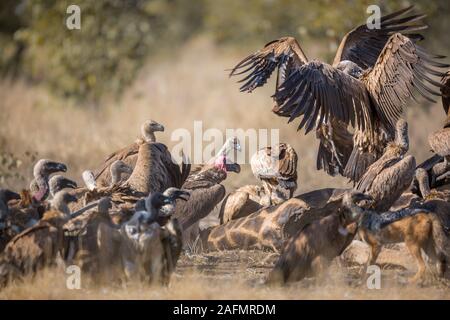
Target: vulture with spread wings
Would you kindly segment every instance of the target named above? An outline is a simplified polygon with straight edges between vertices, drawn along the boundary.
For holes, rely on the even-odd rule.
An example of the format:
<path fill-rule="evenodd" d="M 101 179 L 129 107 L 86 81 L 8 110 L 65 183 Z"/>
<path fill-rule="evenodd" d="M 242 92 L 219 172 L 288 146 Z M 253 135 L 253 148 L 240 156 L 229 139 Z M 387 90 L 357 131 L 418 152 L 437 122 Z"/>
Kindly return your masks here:
<path fill-rule="evenodd" d="M 370 29 L 364 24 L 352 30 L 343 38 L 332 65 L 316 60 L 308 60 L 298 42 L 293 37 L 286 37 L 270 42 L 262 49 L 246 57 L 231 70 L 230 76 L 246 74 L 242 81 L 241 91 L 251 92 L 256 88 L 264 85 L 274 71 L 278 68 L 273 112 L 280 116 L 288 117 L 290 122 L 298 117 L 303 116 L 297 129 L 305 128 L 306 134 L 315 128 L 320 143 L 316 166 L 332 175 L 339 173 L 357 182 L 367 167 L 379 158 L 388 142 L 394 140 L 395 124 L 415 90 L 427 99 L 432 100 L 432 96 L 440 94 L 437 89 L 442 85 L 432 77 L 443 75 L 442 69 L 448 66 L 437 61 L 445 57 L 429 54 L 415 43 L 424 38 L 415 32 L 427 28 L 421 22 L 425 15 L 402 16 L 411 11 L 414 7 L 409 7 L 394 13 L 381 17 L 379 29 Z M 353 126 L 354 132 L 349 131 L 348 126 Z"/>

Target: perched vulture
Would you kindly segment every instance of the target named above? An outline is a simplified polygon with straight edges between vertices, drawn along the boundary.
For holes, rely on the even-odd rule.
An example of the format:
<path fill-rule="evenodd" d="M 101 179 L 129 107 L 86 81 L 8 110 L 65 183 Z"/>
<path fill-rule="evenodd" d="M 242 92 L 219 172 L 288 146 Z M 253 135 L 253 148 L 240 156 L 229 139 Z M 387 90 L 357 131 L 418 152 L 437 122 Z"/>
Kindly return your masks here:
<path fill-rule="evenodd" d="M 176 218 L 172 218 L 176 204 L 177 199 L 187 200 L 189 196 L 188 192 L 180 190 L 176 188 L 170 188 L 162 193 L 158 192 L 154 192 L 147 197 L 145 201 L 145 210 L 137 211 L 131 219 L 122 225 L 121 230 L 120 255 L 125 275 L 127 279 L 140 279 L 152 283 L 160 283 L 166 285 L 169 283 L 170 277 L 176 266 L 177 261 L 182 249 L 181 229 Z"/>
<path fill-rule="evenodd" d="M 34 199 L 37 201 L 45 200 L 48 196 L 50 191 L 49 182 L 49 178 L 51 174 L 58 172 L 66 172 L 68 167 L 64 164 L 45 159 L 40 159 L 35 165 L 33 169 L 33 174 L 34 178 L 30 184 L 30 190 Z"/>
<path fill-rule="evenodd" d="M 63 190 L 55 195 L 51 202 L 52 209 L 46 212 L 42 218 L 38 223 L 15 236 L 8 244 L 0 256 L 0 286 L 5 286 L 12 280 L 20 278 L 27 275 L 33 275 L 38 271 L 43 268 L 54 264 L 58 255 L 64 248 L 62 226 L 70 216 L 70 212 L 68 208 L 68 203 L 78 199 Z"/>
<path fill-rule="evenodd" d="M 414 157 L 410 155 L 404 157 L 409 148 L 408 129 L 407 121 L 399 119 L 396 126 L 396 140 L 388 144 L 382 157 L 372 164 L 361 178 L 356 187 L 357 190 L 368 194 L 375 200 L 374 205 L 374 209 L 379 212 L 387 211 L 395 202 L 410 186 L 413 180 L 415 173 L 416 162 Z"/>
<path fill-rule="evenodd" d="M 251 159 L 251 168 L 256 178 L 262 182 L 262 186 L 252 185 L 246 185 L 229 194 L 222 203 L 219 215 L 220 223 L 225 223 L 231 220 L 243 217 L 262 208 L 262 207 L 279 204 L 292 197 L 297 187 L 297 164 L 298 158 L 294 149 L 289 144 L 281 143 L 276 146 L 263 148 L 253 155 Z"/>
<path fill-rule="evenodd" d="M 358 203 L 362 201 L 372 200 L 370 196 L 356 191 L 348 191 L 343 194 L 342 200 L 342 204 L 339 209 L 324 217 L 316 220 L 298 229 L 297 233 L 292 237 L 288 239 L 280 255 L 279 259 L 270 273 L 267 282 L 270 284 L 284 284 L 290 282 L 299 281 L 308 276 L 320 275 L 330 264 L 333 259 L 341 254 L 353 239 L 359 226 L 366 228 L 374 232 L 378 232 L 389 225 L 399 220 L 413 215 L 419 212 L 419 210 L 404 209 L 396 212 L 386 212 L 381 214 L 366 209 Z"/>
<path fill-rule="evenodd" d="M 110 167 L 116 160 L 120 160 L 133 169 L 136 163 L 137 159 L 137 155 L 139 150 L 139 146 L 144 143 L 152 143 L 156 142 L 155 132 L 164 132 L 164 126 L 152 120 L 147 120 L 142 124 L 141 129 L 141 137 L 132 144 L 117 151 L 108 156 L 103 165 L 98 169 L 94 175 L 95 180 L 98 187 L 105 187 L 110 185 L 112 180 Z"/>
<path fill-rule="evenodd" d="M 183 231 L 186 230 L 197 222 L 206 217 L 222 200 L 226 193 L 225 187 L 221 184 L 227 177 L 229 172 L 240 173 L 240 165 L 231 161 L 225 155 L 221 155 L 215 158 L 215 164 L 206 164 L 202 166 L 196 171 L 189 175 L 181 189 L 190 191 L 190 197 L 188 201 L 182 202 L 178 201 L 174 215 L 179 221 Z"/>
<path fill-rule="evenodd" d="M 273 112 L 280 116 L 288 117 L 290 122 L 298 117 L 303 116 L 297 129 L 305 128 L 306 133 L 315 128 L 321 142 L 317 163 L 319 169 L 324 169 L 330 174 L 340 173 L 356 182 L 364 173 L 366 169 L 381 156 L 387 143 L 394 139 L 395 125 L 408 101 L 416 90 L 424 97 L 432 101 L 431 96 L 440 94 L 434 89 L 441 87 L 440 83 L 430 77 L 435 76 L 442 76 L 441 68 L 449 67 L 436 60 L 444 57 L 429 54 L 415 43 L 424 37 L 413 32 L 427 28 L 422 24 L 412 24 L 422 20 L 425 15 L 401 16 L 411 11 L 412 6 L 394 13 L 381 17 L 381 28 L 370 29 L 364 24 L 350 31 L 343 39 L 331 65 L 317 60 L 308 60 L 298 42 L 293 37 L 286 37 L 270 42 L 262 49 L 246 57 L 231 70 L 230 76 L 248 73 L 242 80 L 241 91 L 251 92 L 256 88 L 265 84 L 272 73 L 278 68 L 276 87 L 273 97 L 275 101 Z M 349 156 L 350 135 L 346 131 L 349 124 L 355 129 L 353 137 L 353 150 Z"/>

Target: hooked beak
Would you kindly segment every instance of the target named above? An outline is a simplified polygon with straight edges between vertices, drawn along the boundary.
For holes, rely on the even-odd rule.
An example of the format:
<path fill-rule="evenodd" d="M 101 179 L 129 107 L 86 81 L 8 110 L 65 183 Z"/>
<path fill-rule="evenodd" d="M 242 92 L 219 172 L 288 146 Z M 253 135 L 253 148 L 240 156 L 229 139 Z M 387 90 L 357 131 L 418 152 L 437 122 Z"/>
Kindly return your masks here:
<path fill-rule="evenodd" d="M 47 167 L 48 171 L 52 173 L 59 172 L 65 172 L 67 171 L 67 167 L 65 164 L 56 162 L 49 162 L 47 165 Z"/>
<path fill-rule="evenodd" d="M 163 125 L 159 124 L 154 127 L 154 131 L 157 131 L 164 132 L 165 129 Z"/>
<path fill-rule="evenodd" d="M 64 178 L 66 179 L 63 180 L 63 184 L 64 188 L 69 188 L 74 189 L 78 187 L 76 182 L 72 180 Z"/>
<path fill-rule="evenodd" d="M 231 172 L 240 173 L 241 169 L 240 165 L 236 163 L 229 163 L 231 164 L 226 163 L 225 165 L 226 169 L 227 172 Z"/>

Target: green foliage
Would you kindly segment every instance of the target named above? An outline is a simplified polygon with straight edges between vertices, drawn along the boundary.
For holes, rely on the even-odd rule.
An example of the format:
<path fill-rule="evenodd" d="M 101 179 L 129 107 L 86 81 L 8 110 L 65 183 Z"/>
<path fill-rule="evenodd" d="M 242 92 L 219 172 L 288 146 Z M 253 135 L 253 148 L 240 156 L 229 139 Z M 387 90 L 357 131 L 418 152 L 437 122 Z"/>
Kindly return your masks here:
<path fill-rule="evenodd" d="M 342 36 L 353 27 L 365 22 L 367 15 L 366 10 L 369 4 L 379 4 L 385 13 L 410 5 L 409 1 L 337 0 L 125 0 L 79 0 L 75 1 L 61 0 L 3 0 L 0 4 L 0 70 L 5 74 L 21 74 L 32 80 L 48 84 L 53 92 L 66 96 L 95 101 L 106 95 L 119 95 L 135 76 L 147 57 L 157 50 L 179 48 L 183 40 L 199 33 L 207 33 L 219 43 L 235 46 L 264 43 L 280 36 L 290 35 L 299 38 L 301 42 L 322 40 L 330 45 L 328 55 L 332 55 Z M 446 0 L 414 0 L 418 12 L 425 12 L 434 18 L 428 20 L 432 28 L 427 34 L 435 51 L 441 52 L 450 45 L 450 38 L 444 35 L 449 26 L 450 1 Z M 66 9 L 71 3 L 81 7 L 81 30 L 68 30 L 65 25 Z"/>

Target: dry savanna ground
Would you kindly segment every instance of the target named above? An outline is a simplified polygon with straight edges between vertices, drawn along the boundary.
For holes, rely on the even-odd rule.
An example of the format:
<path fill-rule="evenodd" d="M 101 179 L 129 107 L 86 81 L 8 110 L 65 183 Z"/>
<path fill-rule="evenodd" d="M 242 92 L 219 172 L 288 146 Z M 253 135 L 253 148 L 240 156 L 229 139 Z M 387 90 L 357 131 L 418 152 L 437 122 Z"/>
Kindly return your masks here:
<path fill-rule="evenodd" d="M 13 153 L 22 161 L 17 171 L 24 179 L 8 179 L 2 184 L 17 190 L 26 187 L 32 172 L 31 154 L 68 163 L 69 169 L 66 175 L 81 183 L 81 172 L 87 168 L 94 168 L 111 152 L 133 141 L 139 134 L 139 127 L 143 120 L 151 118 L 165 125 L 166 132 L 158 134 L 158 139 L 172 148 L 171 131 L 180 128 L 192 130 L 194 120 L 202 120 L 204 129 L 217 128 L 224 131 L 228 128 L 257 129 L 280 129 L 280 140 L 292 144 L 299 156 L 299 193 L 326 187 L 343 187 L 348 185 L 344 179 L 327 175 L 315 170 L 315 159 L 318 145 L 313 132 L 307 136 L 297 131 L 295 124 L 287 124 L 285 119 L 271 115 L 272 102 L 270 98 L 273 85 L 257 90 L 252 94 L 241 94 L 234 79 L 229 79 L 225 70 L 233 66 L 247 52 L 232 52 L 215 46 L 206 38 L 199 38 L 187 44 L 182 55 L 153 57 L 121 99 L 111 99 L 99 106 L 86 106 L 54 97 L 44 88 L 19 81 L 12 83 L 0 81 L 0 148 Z M 261 283 L 277 256 L 266 252 L 236 252 L 225 253 L 195 254 L 183 256 L 168 288 L 133 285 L 122 287 L 84 288 L 80 290 L 68 290 L 65 285 L 66 275 L 60 269 L 52 269 L 0 292 L 0 298 L 26 299 L 30 298 L 53 299 L 89 298 L 96 299 L 163 299 L 170 298 L 211 299 L 246 299 L 315 299 L 322 298 L 355 299 L 373 298 L 382 299 L 412 298 L 427 299 L 450 299 L 449 289 L 439 286 L 411 287 L 403 281 L 413 270 L 385 270 L 382 289 L 369 290 L 359 282 L 360 267 L 344 266 L 339 260 L 332 265 L 326 283 L 307 281 L 284 288 L 267 288 Z M 443 112 L 440 105 L 422 105 L 412 104 L 406 115 L 410 125 L 411 152 L 420 162 L 430 155 L 426 135 L 442 126 Z M 229 191 L 248 183 L 256 183 L 248 165 L 244 165 L 240 175 L 231 174 L 225 184 Z M 320 47 L 308 52 L 312 56 L 321 51 Z"/>

